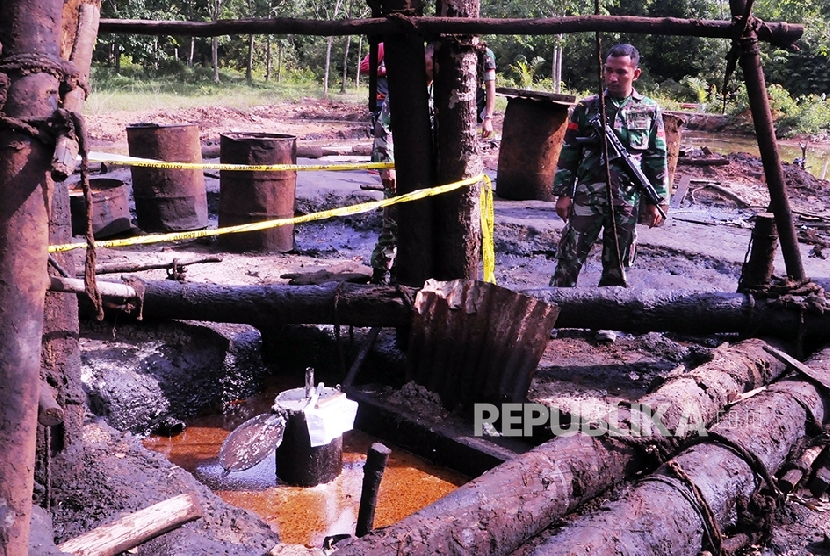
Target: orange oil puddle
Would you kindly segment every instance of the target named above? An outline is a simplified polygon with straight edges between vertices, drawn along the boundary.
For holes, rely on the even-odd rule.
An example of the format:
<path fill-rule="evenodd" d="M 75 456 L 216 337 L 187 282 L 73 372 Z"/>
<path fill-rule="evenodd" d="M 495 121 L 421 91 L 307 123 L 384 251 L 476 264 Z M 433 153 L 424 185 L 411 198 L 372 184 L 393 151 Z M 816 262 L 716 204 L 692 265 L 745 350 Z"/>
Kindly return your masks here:
<path fill-rule="evenodd" d="M 309 488 L 292 487 L 279 483 L 275 472 L 276 466 L 274 453 L 251 469 L 226 475 L 216 461 L 220 446 L 229 433 L 239 422 L 229 424 L 227 416 L 208 416 L 194 419 L 183 432 L 175 437 L 151 437 L 143 441 L 146 447 L 163 454 L 173 463 L 189 471 L 227 503 L 250 510 L 278 528 L 283 542 L 320 547 L 326 536 L 343 533 L 354 534 L 367 451 L 376 439 L 359 431 L 351 431 L 344 434 L 343 471 L 339 477 L 328 483 Z M 392 452 L 379 489 L 374 527 L 390 525 L 439 499 L 467 481 L 467 477 L 443 468 L 433 466 L 421 458 L 387 443 Z M 268 405 L 253 402 L 252 406 L 267 409 Z"/>

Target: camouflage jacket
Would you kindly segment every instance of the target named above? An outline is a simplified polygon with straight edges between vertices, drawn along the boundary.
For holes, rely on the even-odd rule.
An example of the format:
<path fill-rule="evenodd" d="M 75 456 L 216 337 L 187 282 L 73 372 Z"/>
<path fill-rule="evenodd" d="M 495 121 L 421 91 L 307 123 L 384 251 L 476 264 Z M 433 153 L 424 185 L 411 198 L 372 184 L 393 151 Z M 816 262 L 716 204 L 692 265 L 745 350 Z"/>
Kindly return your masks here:
<path fill-rule="evenodd" d="M 669 196 L 666 139 L 661 109 L 654 101 L 634 91 L 632 95 L 622 101 L 606 95 L 606 115 L 614 131 L 656 191 L 658 195 L 668 200 Z M 576 192 L 587 193 L 600 204 L 605 204 L 606 172 L 601 154 L 602 142 L 598 140 L 581 142 L 576 139 L 592 137 L 593 130 L 587 122 L 601 110 L 598 94 L 579 101 L 570 116 L 557 165 L 552 191 L 555 196 L 574 196 Z M 612 191 L 626 204 L 637 204 L 639 197 L 620 160 L 616 158 L 611 165 L 611 180 L 615 187 Z"/>

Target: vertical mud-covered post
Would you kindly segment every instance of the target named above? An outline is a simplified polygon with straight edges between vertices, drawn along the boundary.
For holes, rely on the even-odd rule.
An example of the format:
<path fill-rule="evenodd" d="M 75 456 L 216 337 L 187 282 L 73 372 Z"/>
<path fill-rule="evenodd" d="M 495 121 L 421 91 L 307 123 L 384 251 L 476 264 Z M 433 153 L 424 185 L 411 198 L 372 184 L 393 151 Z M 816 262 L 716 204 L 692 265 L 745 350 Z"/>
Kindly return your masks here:
<path fill-rule="evenodd" d="M 50 462 L 53 457 L 68 446 L 81 441 L 85 396 L 81 382 L 81 365 L 79 345 L 79 313 L 77 296 L 47 291 L 44 308 L 42 351 L 41 355 L 42 379 L 55 389 L 57 402 L 62 409 L 63 421 L 54 427 L 41 426 L 38 430 L 35 480 L 42 488 L 36 489 L 39 495 L 35 502 L 48 509 L 50 497 Z M 63 30 L 60 49 L 60 57 L 73 63 L 78 70 L 80 85 L 66 92 L 62 98 L 62 106 L 67 111 L 80 113 L 84 106 L 92 56 L 100 18 L 100 0 L 68 0 L 63 7 Z M 57 183 L 53 191 L 49 227 L 50 244 L 68 244 L 72 238 L 72 228 L 69 193 L 66 183 Z M 75 257 L 78 252 L 54 253 L 53 258 L 71 276 L 75 276 Z M 58 269 L 49 264 L 49 275 L 59 275 Z"/>
<path fill-rule="evenodd" d="M 806 279 L 786 189 L 786 185 L 779 155 L 771 111 L 768 101 L 764 73 L 761 65 L 758 41 L 758 37 L 750 20 L 741 36 L 737 40 L 740 46 L 739 58 L 748 94 L 753 121 L 771 200 L 770 208 L 774 215 L 788 278 L 799 283 Z M 730 0 L 730 6 L 733 17 L 743 18 L 746 8 L 746 0 Z"/>
<path fill-rule="evenodd" d="M 439 183 L 450 183 L 480 174 L 483 169 L 476 132 L 476 94 L 477 56 L 470 36 L 448 36 L 443 38 L 436 52 L 435 110 L 437 174 L 436 178 Z M 440 280 L 477 279 L 480 260 L 480 213 L 479 198 L 480 186 L 472 186 L 435 198 L 433 232 L 434 236 L 435 278 Z M 444 0 L 438 3 L 437 15 L 449 17 L 479 17 L 479 0 Z"/>
<path fill-rule="evenodd" d="M 397 178 L 397 191 L 401 194 L 434 186 L 433 139 L 429 111 L 429 102 L 424 61 L 425 57 L 424 38 L 410 33 L 384 35 L 384 59 L 386 63 L 391 106 L 391 124 L 395 147 L 395 159 Z M 427 198 L 413 202 L 398 204 L 398 240 L 396 270 L 397 281 L 405 285 L 420 286 L 433 275 L 432 230 L 432 200 Z M 419 0 L 386 0 L 382 5 L 383 14 L 401 13 L 407 15 L 423 15 L 423 2 Z"/>
<path fill-rule="evenodd" d="M 477 57 L 471 36 L 455 35 L 443 37 L 436 51 L 435 70 L 435 102 L 437 177 L 439 183 L 451 183 L 480 174 L 483 168 L 476 133 L 476 93 Z M 480 185 L 463 188 L 435 199 L 433 231 L 434 237 L 435 278 L 440 280 L 477 279 L 480 259 L 480 212 L 479 199 Z M 446 17 L 479 17 L 479 0 L 440 0 L 437 7 L 438 15 Z"/>
<path fill-rule="evenodd" d="M 32 135 L 33 129 L 27 126 L 13 127 L 8 123 L 26 120 L 31 124 L 51 115 L 56 110 L 61 66 L 58 56 L 58 46 L 63 0 L 6 0 L 0 6 L 0 41 L 4 49 L 0 59 L 2 114 L 7 119 L 0 132 L 0 291 L 0 447 L 0 533 L 0 554 L 17 556 L 27 554 L 33 486 L 43 311 L 47 282 L 48 219 L 52 184 L 49 172 L 54 149 Z"/>
<path fill-rule="evenodd" d="M 763 288 L 770 285 L 774 269 L 773 263 L 776 251 L 778 236 L 773 215 L 769 213 L 760 213 L 755 216 L 755 223 L 752 234 L 752 241 L 748 260 L 743 264 L 737 292 L 745 292 L 759 288 Z"/>

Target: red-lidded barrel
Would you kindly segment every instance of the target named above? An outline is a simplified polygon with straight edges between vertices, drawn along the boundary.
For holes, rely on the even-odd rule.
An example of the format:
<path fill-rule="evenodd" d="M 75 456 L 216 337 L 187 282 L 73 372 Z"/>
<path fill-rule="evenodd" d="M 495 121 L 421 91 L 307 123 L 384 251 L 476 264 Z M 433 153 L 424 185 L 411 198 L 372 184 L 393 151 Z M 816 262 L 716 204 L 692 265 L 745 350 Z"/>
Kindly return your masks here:
<path fill-rule="evenodd" d="M 208 221 L 207 196 L 202 169 L 149 168 L 133 166 L 131 170 L 138 228 L 148 232 L 184 231 L 206 228 Z M 172 125 L 161 125 L 153 123 L 136 123 L 128 125 L 127 132 L 130 156 L 170 162 L 202 163 L 201 148 L 198 126 L 194 124 Z"/>
<path fill-rule="evenodd" d="M 296 182 L 296 171 L 251 171 L 221 170 L 218 215 L 220 228 L 277 219 L 287 219 L 294 217 L 294 209 Z M 258 133 L 230 133 L 220 135 L 220 159 L 222 163 L 252 165 L 296 164 L 296 136 L 284 134 Z M 219 243 L 222 248 L 231 251 L 288 252 L 294 249 L 294 224 L 275 226 L 266 230 L 219 235 Z"/>
<path fill-rule="evenodd" d="M 508 100 L 502 131 L 502 139 L 499 152 L 496 192 L 499 198 L 513 200 L 536 200 L 553 201 L 551 189 L 565 131 L 567 126 L 568 110 L 576 97 L 529 91 L 501 88 L 497 91 L 507 95 L 516 95 Z"/>

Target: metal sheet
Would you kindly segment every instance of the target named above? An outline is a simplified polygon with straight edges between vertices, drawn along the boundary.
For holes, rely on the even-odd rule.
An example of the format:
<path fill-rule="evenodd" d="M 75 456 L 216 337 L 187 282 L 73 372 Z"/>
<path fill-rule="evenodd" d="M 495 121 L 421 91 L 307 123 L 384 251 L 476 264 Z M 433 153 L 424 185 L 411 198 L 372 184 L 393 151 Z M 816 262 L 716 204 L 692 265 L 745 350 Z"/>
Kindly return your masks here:
<path fill-rule="evenodd" d="M 534 372 L 543 353 L 559 312 L 558 307 L 489 283 L 463 280 L 444 282 L 429 280 L 416 298 L 407 362 L 407 376 L 440 395 L 443 404 L 448 408 L 482 402 L 499 403 L 524 401 Z"/>
<path fill-rule="evenodd" d="M 513 200 L 533 200 L 552 201 L 551 188 L 568 120 L 568 109 L 566 105 L 552 102 L 518 97 L 509 99 L 505 114 L 502 138 L 499 154 L 496 193 L 501 198 Z"/>

